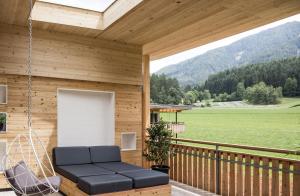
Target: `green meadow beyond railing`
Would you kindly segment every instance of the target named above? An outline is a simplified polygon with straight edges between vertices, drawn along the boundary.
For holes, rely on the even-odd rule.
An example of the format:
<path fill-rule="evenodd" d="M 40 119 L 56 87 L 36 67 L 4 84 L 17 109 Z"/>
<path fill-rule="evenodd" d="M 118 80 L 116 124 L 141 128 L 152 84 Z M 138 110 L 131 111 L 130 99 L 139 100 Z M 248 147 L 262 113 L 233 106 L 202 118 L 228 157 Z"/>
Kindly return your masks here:
<path fill-rule="evenodd" d="M 239 196 L 270 196 L 268 195 L 277 196 L 281 195 L 284 196 L 300 196 L 300 161 L 298 160 L 261 155 L 255 154 L 259 152 L 278 153 L 288 155 L 300 155 L 300 151 L 249 146 L 232 144 L 228 144 L 213 142 L 184 139 L 172 139 L 172 144 L 170 150 L 169 162 L 171 179 L 194 187 L 222 195 Z M 237 152 L 231 149 L 253 151 L 253 153 L 245 153 Z M 200 147 L 196 145 L 205 145 Z"/>

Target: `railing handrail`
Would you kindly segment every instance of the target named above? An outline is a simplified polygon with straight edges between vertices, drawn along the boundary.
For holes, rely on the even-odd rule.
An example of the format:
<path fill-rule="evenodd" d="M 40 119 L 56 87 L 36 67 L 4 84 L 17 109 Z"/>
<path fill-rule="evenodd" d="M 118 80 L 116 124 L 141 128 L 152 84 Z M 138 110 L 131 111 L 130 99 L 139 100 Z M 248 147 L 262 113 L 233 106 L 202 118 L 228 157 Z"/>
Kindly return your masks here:
<path fill-rule="evenodd" d="M 280 153 L 285 154 L 296 155 L 300 155 L 300 151 L 294 150 L 281 149 L 271 148 L 262 147 L 252 146 L 242 145 L 234 144 L 222 143 L 207 141 L 195 140 L 179 138 L 172 138 L 173 141 L 189 143 L 199 144 L 212 145 L 222 147 L 227 147 L 244 149 L 249 150 L 255 150 L 267 152 Z"/>
<path fill-rule="evenodd" d="M 291 163 L 300 163 L 300 160 L 288 158 L 284 158 L 280 157 L 272 156 L 263 155 L 250 153 L 241 152 L 228 150 L 224 150 L 218 149 L 217 152 L 221 154 L 225 153 L 241 155 L 244 157 L 248 156 L 253 157 L 257 157 L 261 159 L 265 158 L 274 160 L 290 162 Z M 198 149 L 206 150 L 211 151 L 215 151 L 217 150 L 215 148 L 205 147 L 197 147 L 184 144 L 178 144 L 172 143 L 172 146 L 179 148 L 178 147 L 184 148 L 183 147 Z"/>
<path fill-rule="evenodd" d="M 170 124 L 186 124 L 183 122 L 177 121 L 179 122 L 171 121 L 164 121 L 165 123 Z M 156 123 L 152 123 L 150 124 L 155 124 L 159 122 L 154 122 Z"/>

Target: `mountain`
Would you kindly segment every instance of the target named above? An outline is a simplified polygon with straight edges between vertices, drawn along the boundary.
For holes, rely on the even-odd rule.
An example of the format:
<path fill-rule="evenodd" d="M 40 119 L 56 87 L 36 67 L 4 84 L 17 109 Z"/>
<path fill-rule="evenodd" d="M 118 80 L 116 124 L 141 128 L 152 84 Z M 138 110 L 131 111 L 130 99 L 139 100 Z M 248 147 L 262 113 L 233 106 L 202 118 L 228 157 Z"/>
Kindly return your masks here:
<path fill-rule="evenodd" d="M 229 45 L 211 50 L 205 53 L 195 57 L 173 65 L 169 65 L 156 72 L 156 74 L 164 74 L 169 77 L 177 78 L 181 86 L 184 86 L 188 84 L 192 85 L 202 83 L 207 79 L 209 75 L 232 68 L 250 64 L 260 63 L 292 57 L 300 56 L 300 22 L 290 22 L 285 24 L 266 30 L 239 40 Z"/>

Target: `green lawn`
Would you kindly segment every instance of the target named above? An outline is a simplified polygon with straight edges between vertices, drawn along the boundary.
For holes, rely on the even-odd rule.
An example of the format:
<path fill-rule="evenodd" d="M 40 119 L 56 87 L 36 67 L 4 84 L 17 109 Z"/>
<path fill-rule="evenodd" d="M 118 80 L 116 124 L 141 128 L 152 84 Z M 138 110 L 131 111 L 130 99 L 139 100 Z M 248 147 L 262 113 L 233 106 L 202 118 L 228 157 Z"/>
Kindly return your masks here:
<path fill-rule="evenodd" d="M 267 147 L 287 149 L 296 150 L 300 150 L 300 106 L 296 107 L 290 107 L 292 106 L 300 104 L 300 98 L 290 99 L 292 98 L 284 98 L 281 105 L 264 107 L 242 107 L 222 108 L 218 107 L 206 108 L 198 108 L 180 113 L 178 115 L 178 121 L 185 122 L 186 124 L 186 132 L 179 134 L 179 137 L 192 139 L 212 141 L 226 143 L 249 145 Z M 167 121 L 174 121 L 174 114 L 163 114 L 162 117 Z M 295 156 L 292 158 L 300 158 Z"/>

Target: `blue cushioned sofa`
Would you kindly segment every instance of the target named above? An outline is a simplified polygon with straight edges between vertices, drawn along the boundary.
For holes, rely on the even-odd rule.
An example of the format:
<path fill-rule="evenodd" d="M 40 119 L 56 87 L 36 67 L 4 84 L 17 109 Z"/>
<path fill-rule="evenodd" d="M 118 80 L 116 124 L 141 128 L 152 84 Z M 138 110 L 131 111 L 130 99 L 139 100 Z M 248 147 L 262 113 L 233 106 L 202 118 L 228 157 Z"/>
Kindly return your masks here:
<path fill-rule="evenodd" d="M 53 162 L 55 171 L 63 177 L 74 183 L 80 190 L 88 195 L 95 195 L 123 191 L 127 191 L 133 189 L 138 189 L 157 186 L 161 185 L 165 185 L 169 183 L 169 175 L 160 172 L 147 169 L 134 165 L 126 163 L 121 160 L 120 148 L 117 146 L 93 146 L 91 147 L 57 147 L 53 149 Z"/>

